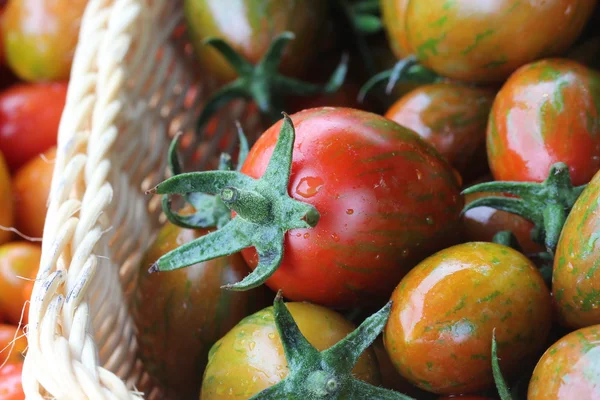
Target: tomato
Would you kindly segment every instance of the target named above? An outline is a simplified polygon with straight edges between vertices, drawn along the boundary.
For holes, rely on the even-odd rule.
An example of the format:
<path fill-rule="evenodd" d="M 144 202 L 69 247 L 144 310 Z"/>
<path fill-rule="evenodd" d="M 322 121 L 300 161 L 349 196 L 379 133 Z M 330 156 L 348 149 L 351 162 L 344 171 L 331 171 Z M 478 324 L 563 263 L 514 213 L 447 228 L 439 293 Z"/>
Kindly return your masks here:
<path fill-rule="evenodd" d="M 600 324 L 578 330 L 567 335 L 554 344 L 547 350 L 539 361 L 535 369 L 529 386 L 527 400 L 559 400 L 582 399 L 600 399 Z"/>
<path fill-rule="evenodd" d="M 560 321 L 566 326 L 576 329 L 592 325 L 600 324 L 600 272 L 598 268 L 600 261 L 598 234 L 600 226 L 600 173 L 597 173 L 577 200 L 564 225 L 555 254 L 552 282 L 553 290 Z"/>
<path fill-rule="evenodd" d="M 20 321 L 24 303 L 26 299 L 23 296 L 23 287 L 28 283 L 28 279 L 33 279 L 37 273 L 39 266 L 41 255 L 41 250 L 39 245 L 21 241 L 6 243 L 0 247 L 0 308 L 4 313 L 8 321 L 17 325 Z"/>
<path fill-rule="evenodd" d="M 47 203 L 50 191 L 56 153 L 56 148 L 54 147 L 45 152 L 42 157 L 38 156 L 28 162 L 28 163 L 18 170 L 13 179 L 13 185 L 15 202 L 16 224 L 16 228 L 22 233 L 31 237 L 42 238 L 47 209 Z"/>
<path fill-rule="evenodd" d="M 27 340 L 21 331 L 16 326 L 0 324 L 0 365 L 7 363 L 22 363 L 24 360 L 24 353 L 27 347 Z"/>
<path fill-rule="evenodd" d="M 25 400 L 25 395 L 22 386 L 22 373 L 23 365 L 22 363 L 16 364 L 11 363 L 0 368 L 0 400 Z"/>
<path fill-rule="evenodd" d="M 570 174 L 574 185 L 586 184 L 600 168 L 600 73 L 567 59 L 549 59 L 533 63 L 521 68 L 512 75 L 497 95 L 492 108 L 487 133 L 487 148 L 490 167 L 496 180 L 509 181 L 542 181 L 547 177 L 551 165 L 557 162 L 565 162 L 570 168 Z"/>
<path fill-rule="evenodd" d="M 8 241 L 12 238 L 12 232 L 1 228 L 9 228 L 13 226 L 14 220 L 14 210 L 10 177 L 8 169 L 1 151 L 0 152 L 0 227 L 0 245 Z"/>
<path fill-rule="evenodd" d="M 402 280 L 392 295 L 392 311 L 384 332 L 385 347 L 400 374 L 419 387 L 438 394 L 451 394 L 472 393 L 492 386 L 491 353 L 492 334 L 495 329 L 498 346 L 498 356 L 504 372 L 513 371 L 519 364 L 541 351 L 551 326 L 551 297 L 542 277 L 533 264 L 524 256 L 512 249 L 495 243 L 474 242 L 458 245 L 441 251 L 423 261 Z"/>
<path fill-rule="evenodd" d="M 210 350 L 208 363 L 203 379 L 200 398 L 204 400 L 233 399 L 245 400 L 284 379 L 288 373 L 287 363 L 274 320 L 273 308 L 269 307 L 244 319 L 215 344 Z M 307 303 L 287 303 L 287 307 L 303 335 L 317 350 L 322 351 L 331 347 L 354 330 L 354 326 L 337 313 L 323 307 Z M 376 357 L 371 348 L 360 357 L 353 371 L 353 377 L 374 384 L 379 384 L 379 374 Z"/>
<path fill-rule="evenodd" d="M 271 42 L 277 35 L 285 31 L 292 31 L 296 38 L 290 42 L 284 53 L 281 64 L 281 72 L 286 75 L 297 76 L 306 68 L 318 49 L 316 45 L 319 41 L 319 30 L 324 26 L 327 8 L 326 2 L 319 0 L 242 0 L 232 3 L 219 0 L 184 0 L 184 10 L 191 38 L 200 61 L 205 70 L 220 80 L 227 81 L 235 79 L 236 73 L 220 54 L 208 46 L 204 45 L 203 40 L 209 37 L 218 37 L 224 39 L 230 46 L 251 63 L 255 64 L 263 57 Z"/>
<path fill-rule="evenodd" d="M 429 2 L 417 0 L 383 0 L 382 11 L 389 40 L 398 59 L 413 53 L 421 63 L 441 75 L 457 80 L 473 82 L 487 82 L 502 81 L 519 67 L 537 59 L 560 54 L 576 40 L 597 4 L 597 0 L 550 0 L 542 2 L 507 0 L 499 0 L 484 2 L 480 0 L 457 0 Z M 528 36 L 523 36 L 523 27 L 527 27 Z"/>
<path fill-rule="evenodd" d="M 465 240 L 469 242 L 478 241 L 491 242 L 494 236 L 499 232 L 508 230 L 514 234 L 524 253 L 528 254 L 540 252 L 544 251 L 544 247 L 536 243 L 531 238 L 531 232 L 534 226 L 533 223 L 518 215 L 488 207 L 483 206 L 474 208 L 463 214 L 462 218 Z M 491 195 L 488 193 L 474 193 L 465 195 L 465 204 L 467 205 L 479 198 L 485 197 Z M 488 181 L 491 179 L 485 179 L 481 181 Z"/>
<path fill-rule="evenodd" d="M 4 17 L 3 31 L 6 56 L 7 63 L 21 79 L 29 81 L 52 81 L 65 80 L 69 78 L 72 61 L 79 34 L 79 30 L 82 16 L 88 0 L 9 0 Z"/>
<path fill-rule="evenodd" d="M 4 153 L 10 170 L 14 172 L 32 158 L 56 145 L 59 124 L 66 99 L 67 83 L 55 83 L 53 84 L 21 84 L 14 86 L 0 94 L 0 151 Z"/>
<path fill-rule="evenodd" d="M 274 290 L 282 289 L 289 300 L 308 301 L 327 306 L 348 308 L 360 303 L 372 303 L 386 298 L 406 272 L 424 258 L 443 247 L 456 241 L 462 200 L 453 171 L 434 149 L 421 140 L 415 133 L 381 116 L 358 110 L 343 108 L 318 108 L 304 111 L 291 116 L 296 132 L 288 193 L 293 199 L 313 205 L 320 212 L 320 219 L 315 228 L 292 230 L 286 233 L 283 260 L 278 270 L 265 283 Z M 267 130 L 253 146 L 241 170 L 245 174 L 257 179 L 263 175 L 274 149 L 282 124 L 282 120 Z M 258 262 L 255 250 L 249 248 L 241 252 L 253 270 Z"/>
<path fill-rule="evenodd" d="M 464 179 L 471 179 L 479 177 L 487 171 L 487 160 L 485 154 L 485 133 L 490 109 L 495 95 L 492 91 L 460 85 L 455 83 L 439 83 L 419 87 L 401 98 L 386 112 L 385 117 L 413 130 L 437 150 L 460 172 Z"/>
<path fill-rule="evenodd" d="M 248 273 L 249 269 L 240 254 L 216 259 L 179 270 L 151 275 L 147 273 L 148 266 L 160 256 L 176 247 L 204 235 L 207 231 L 186 229 L 167 223 L 161 230 L 140 264 L 140 276 L 134 297 L 133 315 L 139 335 L 139 353 L 148 372 L 162 383 L 172 397 L 180 399 L 197 398 L 201 383 L 199 378 L 203 373 L 210 347 L 247 315 L 261 309 L 270 303 L 270 296 L 266 296 L 263 288 L 240 292 L 221 290 L 222 285 L 239 281 Z"/>

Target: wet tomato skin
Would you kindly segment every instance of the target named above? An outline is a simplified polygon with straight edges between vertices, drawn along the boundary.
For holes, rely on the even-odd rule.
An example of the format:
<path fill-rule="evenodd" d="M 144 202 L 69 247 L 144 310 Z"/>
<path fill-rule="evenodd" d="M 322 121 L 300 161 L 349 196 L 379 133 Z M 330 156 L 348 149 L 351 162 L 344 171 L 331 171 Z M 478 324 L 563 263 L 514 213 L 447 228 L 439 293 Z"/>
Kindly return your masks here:
<path fill-rule="evenodd" d="M 293 198 L 314 205 L 321 216 L 316 228 L 292 230 L 286 233 L 283 263 L 266 284 L 274 290 L 282 289 L 289 300 L 308 301 L 327 306 L 348 308 L 360 303 L 384 300 L 407 271 L 428 255 L 458 240 L 455 233 L 460 230 L 458 214 L 462 206 L 462 199 L 452 170 L 436 151 L 411 131 L 381 116 L 358 110 L 342 108 L 315 108 L 292 115 L 296 135 L 288 194 Z M 281 125 L 280 121 L 267 130 L 253 146 L 241 171 L 255 179 L 263 175 L 274 148 Z M 252 269 L 257 265 L 257 256 L 252 248 L 241 252 Z"/>
<path fill-rule="evenodd" d="M 205 367 L 210 347 L 244 317 L 268 305 L 273 297 L 266 295 L 265 287 L 243 292 L 234 292 L 221 289 L 222 285 L 239 281 L 248 274 L 249 269 L 240 254 L 219 258 L 174 271 L 148 274 L 148 266 L 165 253 L 206 234 L 208 230 L 189 230 L 167 223 L 160 231 L 140 266 L 140 275 L 134 296 L 133 315 L 139 333 L 139 352 L 147 371 L 162 384 L 169 395 L 179 399 L 196 399 L 200 388 L 200 379 Z"/>
<path fill-rule="evenodd" d="M 593 325 L 568 334 L 558 341 L 547 350 L 539 361 L 535 369 L 529 385 L 527 400 L 559 400 L 582 399 L 595 399 L 600 398 L 600 381 L 598 377 L 600 354 L 600 325 Z"/>
<path fill-rule="evenodd" d="M 597 173 L 580 196 L 571 211 L 563 228 L 557 247 L 555 256 L 552 281 L 553 293 L 561 323 L 569 328 L 576 329 L 600 324 L 600 272 L 598 268 L 600 261 L 600 244 L 597 239 L 600 228 L 600 173 Z"/>
<path fill-rule="evenodd" d="M 25 395 L 22 386 L 22 375 L 23 363 L 9 363 L 0 368 L 0 400 L 25 400 Z"/>
<path fill-rule="evenodd" d="M 561 54 L 576 40 L 597 4 L 597 0 L 550 0 L 541 2 L 535 1 L 499 0 L 484 2 L 477 0 L 429 1 L 413 0 L 384 0 L 382 9 L 389 40 L 398 59 L 410 54 L 415 54 L 419 61 L 439 74 L 452 79 L 470 82 L 488 82 L 501 81 L 521 66 L 538 59 Z M 528 36 L 524 39 L 522 27 L 527 27 Z"/>
<path fill-rule="evenodd" d="M 416 385 L 430 392 L 441 394 L 456 394 L 477 392 L 493 385 L 490 357 L 492 334 L 495 328 L 501 366 L 507 374 L 521 363 L 541 351 L 551 326 L 551 298 L 543 279 L 533 264 L 523 255 L 507 247 L 493 243 L 464 243 L 441 251 L 423 261 L 402 280 L 392 295 L 393 304 L 390 318 L 384 330 L 384 344 L 399 373 Z"/>
<path fill-rule="evenodd" d="M 210 351 L 208 365 L 204 374 L 200 399 L 205 400 L 244 400 L 277 383 L 286 377 L 288 372 L 287 363 L 278 332 L 275 325 L 272 307 L 268 307 L 244 319 L 213 346 Z M 355 327 L 336 312 L 323 307 L 307 303 L 286 303 L 287 307 L 303 335 L 319 352 L 328 349 L 348 335 Z M 353 376 L 366 382 L 377 385 L 380 380 L 376 356 L 371 348 L 362 354 L 353 370 Z"/>
<path fill-rule="evenodd" d="M 571 60 L 561 59 L 547 59 L 523 66 L 510 77 L 496 96 L 490 116 L 487 133 L 487 145 L 489 165 L 495 179 L 507 181 L 542 181 L 546 178 L 551 165 L 557 162 L 565 162 L 570 168 L 571 177 L 575 185 L 586 184 L 600 168 L 600 74 Z"/>
<path fill-rule="evenodd" d="M 465 180 L 477 178 L 486 173 L 487 163 L 485 148 L 485 134 L 489 113 L 494 97 L 494 91 L 470 87 L 454 83 L 439 83 L 419 87 L 402 97 L 390 107 L 384 116 L 410 129 L 417 133 L 430 144 L 456 168 Z"/>

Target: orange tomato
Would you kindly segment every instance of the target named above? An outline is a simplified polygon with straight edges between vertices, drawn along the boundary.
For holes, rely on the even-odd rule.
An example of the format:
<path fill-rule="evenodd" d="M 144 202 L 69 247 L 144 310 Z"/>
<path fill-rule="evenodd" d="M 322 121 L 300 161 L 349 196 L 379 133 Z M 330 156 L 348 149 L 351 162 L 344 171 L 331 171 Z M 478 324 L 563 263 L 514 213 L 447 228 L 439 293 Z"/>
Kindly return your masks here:
<path fill-rule="evenodd" d="M 2 227 L 7 228 L 12 226 L 14 222 L 14 211 L 10 177 L 9 172 L 2 153 L 0 151 L 0 245 L 10 240 L 12 236 L 12 232 L 2 229 Z"/>
<path fill-rule="evenodd" d="M 0 369 L 0 400 L 24 400 L 25 397 L 22 386 L 22 373 L 23 363 L 17 364 L 8 364 L 1 368 Z"/>
<path fill-rule="evenodd" d="M 15 201 L 15 206 L 16 228 L 25 235 L 38 238 L 42 237 L 47 208 L 46 206 L 49 195 L 51 182 L 54 166 L 53 162 L 56 154 L 56 148 L 54 147 L 44 153 L 44 158 L 40 157 L 36 157 L 23 166 L 14 176 L 13 184 Z"/>
<path fill-rule="evenodd" d="M 23 241 L 18 241 L 5 244 L 0 247 L 0 311 L 6 315 L 6 320 L 17 325 L 20 321 L 25 299 L 23 294 L 25 286 L 30 282 L 26 279 L 32 279 L 37 272 L 39 266 L 41 255 L 41 249 L 39 245 Z"/>
<path fill-rule="evenodd" d="M 21 330 L 16 326 L 12 325 L 0 324 L 0 365 L 7 363 L 21 363 L 25 360 L 23 355 L 27 347 L 27 341 Z"/>

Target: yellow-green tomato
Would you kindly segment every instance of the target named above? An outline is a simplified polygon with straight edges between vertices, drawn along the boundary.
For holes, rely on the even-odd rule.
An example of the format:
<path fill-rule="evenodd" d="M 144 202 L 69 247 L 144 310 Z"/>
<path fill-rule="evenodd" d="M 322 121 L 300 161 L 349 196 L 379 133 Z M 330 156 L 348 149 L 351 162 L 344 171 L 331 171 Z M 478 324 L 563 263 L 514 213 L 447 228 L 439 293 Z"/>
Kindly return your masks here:
<path fill-rule="evenodd" d="M 245 400 L 267 388 L 276 384 L 286 377 L 288 373 L 287 362 L 274 319 L 273 307 L 268 307 L 244 319 L 213 346 L 209 354 L 209 360 L 204 374 L 200 400 Z M 321 306 L 305 303 L 286 303 L 287 307 L 303 335 L 319 351 L 326 350 L 341 340 L 356 328 L 337 313 Z M 370 347 L 360 358 L 353 371 L 353 376 L 368 383 L 379 384 L 380 375 L 375 354 Z"/>

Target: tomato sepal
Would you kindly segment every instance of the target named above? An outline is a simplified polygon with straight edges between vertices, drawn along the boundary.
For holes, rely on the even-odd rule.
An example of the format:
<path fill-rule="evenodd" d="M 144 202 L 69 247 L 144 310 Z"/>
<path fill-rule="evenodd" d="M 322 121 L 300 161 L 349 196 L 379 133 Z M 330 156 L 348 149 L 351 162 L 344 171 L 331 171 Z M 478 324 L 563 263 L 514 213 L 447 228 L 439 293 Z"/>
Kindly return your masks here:
<path fill-rule="evenodd" d="M 250 400 L 257 400 L 280 399 L 284 398 L 293 399 L 324 400 L 329 399 L 356 399 L 375 398 L 385 400 L 414 400 L 413 398 L 394 391 L 370 385 L 353 377 L 351 372 L 359 357 L 373 342 L 382 331 L 389 317 L 391 309 L 391 301 L 380 310 L 365 320 L 361 325 L 342 340 L 330 348 L 320 352 L 310 344 L 301 332 L 283 301 L 282 292 L 279 291 L 274 302 L 274 313 L 276 327 L 279 333 L 289 369 L 288 376 L 277 384 L 253 396 Z"/>
<path fill-rule="evenodd" d="M 501 371 L 497 354 L 497 343 L 494 329 L 492 337 L 491 355 L 492 365 L 492 371 L 496 387 L 501 400 L 513 400 L 511 393 Z"/>
<path fill-rule="evenodd" d="M 246 290 L 259 286 L 276 272 L 283 258 L 284 234 L 291 229 L 311 228 L 317 225 L 320 215 L 317 209 L 311 205 L 294 199 L 288 194 L 288 186 L 290 177 L 295 131 L 290 117 L 284 113 L 284 121 L 274 150 L 264 175 L 258 181 L 237 171 L 212 171 L 184 173 L 171 177 L 148 192 L 166 195 L 176 194 L 185 195 L 192 193 L 205 193 L 216 195 L 236 216 L 220 229 L 186 244 L 165 254 L 150 268 L 150 272 L 174 270 L 233 253 L 252 246 L 256 248 L 259 258 L 258 266 L 240 282 L 223 287 L 232 290 Z"/>
<path fill-rule="evenodd" d="M 464 207 L 462 214 L 476 207 L 485 206 L 519 215 L 535 223 L 532 232 L 532 240 L 545 246 L 549 254 L 554 254 L 562 228 L 569 212 L 586 185 L 573 186 L 568 167 L 565 163 L 560 162 L 552 165 L 547 178 L 542 182 L 508 182 L 501 181 L 481 183 L 464 190 L 463 195 L 483 192 L 494 193 L 506 193 L 517 197 L 490 196 L 477 199 Z"/>
<path fill-rule="evenodd" d="M 322 93 L 332 93 L 338 90 L 343 84 L 348 68 L 348 58 L 345 54 L 342 59 L 330 77 L 329 81 L 322 86 L 306 82 L 280 74 L 278 71 L 286 44 L 295 37 L 294 33 L 287 31 L 275 37 L 265 55 L 257 64 L 253 65 L 239 54 L 223 39 L 212 37 L 203 40 L 204 45 L 210 45 L 222 55 L 235 70 L 238 75 L 237 79 L 216 91 L 208 100 L 197 121 L 197 130 L 200 131 L 213 115 L 223 106 L 236 98 L 252 99 L 256 104 L 261 112 L 275 121 L 282 110 L 282 100 L 284 96 L 289 95 L 307 96 Z"/>

